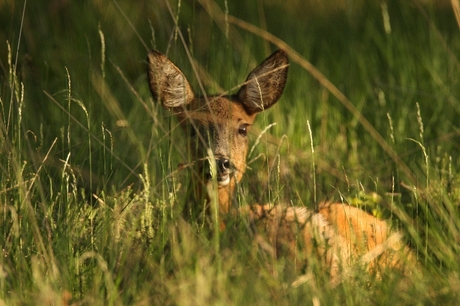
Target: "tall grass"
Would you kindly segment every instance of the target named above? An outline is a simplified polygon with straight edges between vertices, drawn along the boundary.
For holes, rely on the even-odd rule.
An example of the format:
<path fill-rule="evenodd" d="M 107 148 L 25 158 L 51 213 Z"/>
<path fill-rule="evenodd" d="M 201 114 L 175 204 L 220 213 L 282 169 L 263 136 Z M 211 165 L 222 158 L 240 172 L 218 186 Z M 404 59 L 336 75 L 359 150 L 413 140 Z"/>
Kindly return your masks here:
<path fill-rule="evenodd" d="M 24 304 L 46 305 L 283 304 L 457 304 L 460 288 L 458 250 L 460 236 L 458 126 L 460 82 L 458 7 L 448 2 L 353 1 L 345 5 L 340 1 L 314 6 L 297 0 L 289 4 L 281 1 L 151 1 L 46 1 L 5 1 L 0 3 L 0 230 L 2 246 L 0 264 L 0 303 L 7 305 Z M 327 276 L 312 262 L 307 274 L 291 271 L 286 259 L 274 260 L 254 242 L 244 223 L 211 238 L 195 224 L 183 221 L 177 213 L 184 200 L 189 167 L 182 134 L 174 118 L 151 99 L 146 78 L 145 60 L 148 50 L 154 47 L 165 53 L 184 71 L 198 92 L 201 83 L 209 93 L 234 89 L 254 66 L 268 55 L 281 42 L 290 50 L 291 62 L 287 87 L 279 104 L 259 117 L 251 139 L 256 142 L 239 196 L 242 204 L 271 201 L 314 207 L 321 201 L 334 200 L 358 205 L 383 218 L 402 231 L 419 263 L 419 270 L 404 276 L 390 270 L 377 277 L 357 269 L 332 287 Z"/>

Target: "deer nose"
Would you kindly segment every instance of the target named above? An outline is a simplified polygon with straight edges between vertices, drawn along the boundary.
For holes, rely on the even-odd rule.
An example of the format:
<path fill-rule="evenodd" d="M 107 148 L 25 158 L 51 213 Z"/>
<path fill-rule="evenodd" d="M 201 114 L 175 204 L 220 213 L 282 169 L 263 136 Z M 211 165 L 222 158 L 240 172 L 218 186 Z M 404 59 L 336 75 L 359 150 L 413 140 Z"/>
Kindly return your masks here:
<path fill-rule="evenodd" d="M 216 161 L 218 173 L 226 173 L 230 170 L 231 166 L 230 160 L 226 158 L 221 158 L 217 160 Z"/>

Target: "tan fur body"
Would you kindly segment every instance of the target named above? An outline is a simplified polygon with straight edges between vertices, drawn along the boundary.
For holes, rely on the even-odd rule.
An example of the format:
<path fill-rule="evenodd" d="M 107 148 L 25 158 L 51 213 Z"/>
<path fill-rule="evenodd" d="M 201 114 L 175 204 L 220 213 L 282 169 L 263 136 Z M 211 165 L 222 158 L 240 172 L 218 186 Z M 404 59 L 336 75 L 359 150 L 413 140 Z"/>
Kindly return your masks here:
<path fill-rule="evenodd" d="M 380 220 L 356 207 L 338 203 L 321 203 L 317 212 L 304 207 L 277 205 L 253 205 L 239 209 L 238 214 L 248 216 L 258 241 L 263 246 L 266 241 L 271 248 L 265 249 L 275 257 L 288 256 L 295 262 L 298 269 L 302 270 L 308 263 L 308 259 L 314 256 L 322 263 L 332 277 L 338 276 L 342 268 L 359 263 L 366 265 L 370 269 L 375 269 L 389 267 L 402 268 L 405 261 L 412 260 L 412 254 L 402 241 L 399 233 L 392 233 L 388 225 L 385 221 Z"/>

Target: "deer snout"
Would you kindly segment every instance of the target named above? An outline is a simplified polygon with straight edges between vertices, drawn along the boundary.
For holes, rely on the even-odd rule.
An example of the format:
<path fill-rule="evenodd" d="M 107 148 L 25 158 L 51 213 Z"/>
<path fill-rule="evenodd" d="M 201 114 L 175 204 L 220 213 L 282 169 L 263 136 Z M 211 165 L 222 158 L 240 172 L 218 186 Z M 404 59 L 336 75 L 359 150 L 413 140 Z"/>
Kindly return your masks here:
<path fill-rule="evenodd" d="M 210 170 L 208 173 L 209 174 L 209 178 L 212 178 L 212 174 L 213 172 L 211 169 L 215 167 L 216 179 L 219 186 L 226 186 L 229 184 L 234 167 L 232 163 L 228 158 L 224 157 L 220 157 L 215 159 L 215 163 L 213 164 L 209 164 Z M 211 160 L 210 163 L 212 163 Z"/>
<path fill-rule="evenodd" d="M 232 170 L 232 164 L 231 162 L 228 158 L 222 157 L 217 159 L 216 158 L 217 182 L 219 186 L 226 186 L 229 184 L 231 176 Z"/>
<path fill-rule="evenodd" d="M 231 167 L 231 163 L 229 159 L 225 158 L 219 158 L 221 159 L 217 159 L 216 162 L 218 174 L 223 173 L 227 173 L 230 171 Z"/>

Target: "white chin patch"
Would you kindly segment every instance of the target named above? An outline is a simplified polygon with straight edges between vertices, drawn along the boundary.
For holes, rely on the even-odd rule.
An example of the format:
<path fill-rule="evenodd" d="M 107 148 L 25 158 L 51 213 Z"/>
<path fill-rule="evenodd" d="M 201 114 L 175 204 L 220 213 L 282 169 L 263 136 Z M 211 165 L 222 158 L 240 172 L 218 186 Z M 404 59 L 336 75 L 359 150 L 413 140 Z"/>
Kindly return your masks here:
<path fill-rule="evenodd" d="M 227 186 L 229 184 L 230 180 L 230 175 L 225 175 L 227 176 L 221 177 L 218 181 L 218 185 L 221 186 Z"/>

